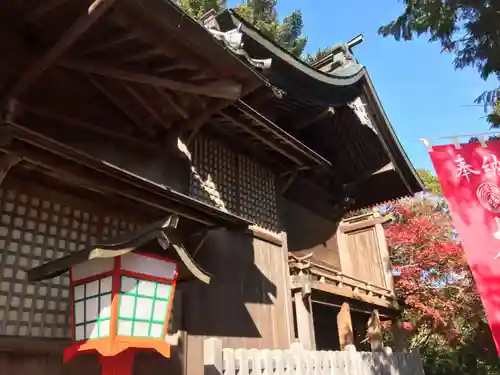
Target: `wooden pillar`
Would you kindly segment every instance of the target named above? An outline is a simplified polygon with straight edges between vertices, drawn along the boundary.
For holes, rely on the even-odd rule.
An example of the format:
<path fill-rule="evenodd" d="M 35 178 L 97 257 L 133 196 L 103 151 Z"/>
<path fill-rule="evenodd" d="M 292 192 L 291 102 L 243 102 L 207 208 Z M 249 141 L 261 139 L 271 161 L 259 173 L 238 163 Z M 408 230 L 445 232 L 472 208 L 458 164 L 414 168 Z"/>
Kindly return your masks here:
<path fill-rule="evenodd" d="M 367 330 L 367 336 L 369 340 L 371 346 L 371 350 L 374 352 L 379 351 L 383 351 L 384 347 L 383 341 L 381 324 L 379 316 L 378 310 L 374 309 L 368 321 Z"/>
<path fill-rule="evenodd" d="M 349 347 L 352 348 L 354 347 L 354 338 L 349 304 L 346 302 L 342 304 L 340 311 L 337 316 L 337 322 L 338 332 L 339 336 L 340 350 L 347 350 Z"/>
<path fill-rule="evenodd" d="M 401 320 L 397 319 L 392 321 L 391 331 L 392 331 L 393 338 L 394 344 L 394 348 L 398 351 L 405 351 L 409 348 L 408 337 L 407 331 L 402 327 L 402 323 Z"/>
<path fill-rule="evenodd" d="M 298 335 L 299 341 L 305 350 L 314 350 L 316 346 L 314 330 L 312 306 L 310 294 L 305 292 L 305 287 L 294 292 L 294 298 Z"/>

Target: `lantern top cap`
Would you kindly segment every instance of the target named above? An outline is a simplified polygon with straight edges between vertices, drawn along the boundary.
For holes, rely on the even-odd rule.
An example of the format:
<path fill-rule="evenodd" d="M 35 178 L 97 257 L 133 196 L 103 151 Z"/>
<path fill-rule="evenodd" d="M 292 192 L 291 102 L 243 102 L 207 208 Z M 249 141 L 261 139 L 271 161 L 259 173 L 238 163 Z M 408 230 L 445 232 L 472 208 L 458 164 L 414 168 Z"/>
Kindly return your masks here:
<path fill-rule="evenodd" d="M 28 280 L 33 282 L 56 277 L 66 272 L 73 267 L 79 264 L 100 258 L 112 258 L 125 255 L 138 249 L 156 240 L 166 255 L 171 250 L 169 258 L 180 260 L 192 275 L 207 284 L 210 282 L 210 275 L 195 263 L 182 243 L 182 237 L 178 231 L 179 216 L 175 215 L 170 215 L 165 219 L 153 222 L 136 230 L 114 238 L 102 243 L 89 246 L 72 254 L 44 264 L 38 267 L 32 269 L 27 272 Z"/>

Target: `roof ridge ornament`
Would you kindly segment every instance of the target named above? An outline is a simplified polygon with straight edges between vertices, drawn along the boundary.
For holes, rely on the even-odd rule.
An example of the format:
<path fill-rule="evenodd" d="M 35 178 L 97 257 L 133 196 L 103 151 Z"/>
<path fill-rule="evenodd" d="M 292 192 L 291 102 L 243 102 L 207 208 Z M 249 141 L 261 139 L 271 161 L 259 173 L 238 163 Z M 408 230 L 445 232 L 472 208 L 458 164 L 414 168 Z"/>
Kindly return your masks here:
<path fill-rule="evenodd" d="M 242 40 L 243 36 L 241 30 L 242 24 L 240 23 L 237 28 L 229 30 L 225 32 L 212 28 L 205 26 L 207 30 L 211 33 L 214 38 L 221 41 L 230 49 L 236 54 L 243 57 L 253 66 L 259 69 L 270 69 L 272 62 L 272 58 L 264 59 L 255 59 L 250 56 L 244 49 L 244 44 Z"/>

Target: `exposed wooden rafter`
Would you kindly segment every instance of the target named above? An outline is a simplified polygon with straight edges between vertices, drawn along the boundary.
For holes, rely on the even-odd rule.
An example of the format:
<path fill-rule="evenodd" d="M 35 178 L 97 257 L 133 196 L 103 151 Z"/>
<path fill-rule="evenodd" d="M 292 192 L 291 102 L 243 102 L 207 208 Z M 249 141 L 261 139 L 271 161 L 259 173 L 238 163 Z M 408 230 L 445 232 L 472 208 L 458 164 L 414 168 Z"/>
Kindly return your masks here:
<path fill-rule="evenodd" d="M 157 93 L 158 93 L 162 100 L 166 101 L 182 118 L 187 119 L 189 116 L 188 112 L 180 105 L 174 99 L 172 94 L 166 92 L 164 89 L 160 88 L 156 88 Z"/>
<path fill-rule="evenodd" d="M 224 226 L 230 228 L 245 229 L 250 223 L 246 220 L 229 213 L 222 212 L 165 186 L 144 178 L 113 164 L 98 159 L 15 123 L 8 123 L 5 130 L 13 133 L 14 141 L 7 145 L 0 145 L 3 151 L 18 156 L 36 166 L 44 167 L 54 171 L 80 177 L 100 191 L 117 195 L 130 200 L 170 213 L 176 213 L 181 216 L 209 226 Z"/>
<path fill-rule="evenodd" d="M 183 130 L 186 128 L 192 130 L 187 139 L 188 145 L 193 142 L 202 126 L 216 113 L 222 110 L 232 103 L 227 100 L 223 100 L 218 103 L 210 106 L 209 105 L 209 109 L 193 118 L 189 120 L 189 118 L 184 124 L 180 124 L 180 129 Z"/>
<path fill-rule="evenodd" d="M 152 48 L 146 50 L 140 51 L 134 54 L 129 54 L 119 61 L 121 63 L 129 63 L 156 56 L 164 54 L 162 50 L 158 48 Z"/>
<path fill-rule="evenodd" d="M 194 71 L 199 69 L 199 67 L 195 66 L 194 65 L 182 62 L 178 62 L 176 63 L 170 64 L 164 67 L 163 67 L 156 69 L 157 72 L 162 73 L 167 72 L 184 69 L 185 70 L 194 70 Z"/>
<path fill-rule="evenodd" d="M 335 114 L 335 110 L 333 107 L 329 107 L 322 112 L 316 115 L 310 115 L 293 123 L 293 126 L 298 130 L 302 130 L 308 127 L 313 124 L 323 120 Z"/>
<path fill-rule="evenodd" d="M 133 123 L 136 127 L 142 131 L 146 131 L 150 136 L 154 135 L 154 131 L 148 127 L 141 115 L 135 112 L 122 97 L 115 86 L 115 82 L 109 82 L 106 84 L 97 77 L 86 73 L 86 76 L 91 83 L 112 103 Z"/>
<path fill-rule="evenodd" d="M 90 54 L 112 48 L 117 45 L 121 44 L 134 39 L 137 37 L 137 33 L 133 32 L 130 32 L 114 36 L 104 40 L 98 43 L 93 42 L 92 44 L 87 47 L 81 48 L 80 55 L 85 55 Z"/>
<path fill-rule="evenodd" d="M 237 99 L 241 93 L 242 85 L 233 81 L 225 79 L 214 80 L 207 83 L 198 83 L 198 84 L 183 82 L 161 77 L 119 69 L 111 68 L 91 62 L 82 62 L 66 60 L 59 63 L 58 65 L 71 69 L 82 72 L 100 75 L 115 79 L 149 85 L 156 87 L 160 87 L 178 91 L 211 97 L 229 99 Z"/>
<path fill-rule="evenodd" d="M 185 47 L 170 34 L 166 33 L 162 30 L 157 28 L 152 25 L 149 16 L 145 16 L 142 12 L 137 12 L 134 8 L 138 5 L 136 1 L 122 1 L 120 5 L 128 10 L 129 14 L 135 14 L 134 19 L 125 13 L 119 12 L 114 13 L 111 18 L 116 24 L 124 28 L 135 30 L 146 40 L 155 45 L 155 47 L 162 49 L 163 53 L 175 61 L 174 65 L 178 66 L 182 64 L 182 68 L 191 70 L 206 69 L 213 73 L 215 68 L 206 63 L 202 57 L 195 54 L 193 50 Z M 149 12 L 152 10 L 144 7 L 144 10 Z"/>
<path fill-rule="evenodd" d="M 220 112 L 221 116 L 246 132 L 250 134 L 254 137 L 274 150 L 283 155 L 294 162 L 298 165 L 303 165 L 303 163 L 297 158 L 286 151 L 281 147 L 274 143 L 269 139 L 255 131 L 251 126 L 245 124 L 233 117 L 223 112 Z"/>
<path fill-rule="evenodd" d="M 1 103 L 4 104 L 11 99 L 16 98 L 27 88 L 47 69 L 54 64 L 57 59 L 75 43 L 82 34 L 86 31 L 114 4 L 115 0 L 95 0 L 88 9 L 87 13 L 81 15 L 71 27 L 65 31 L 58 41 L 41 56 L 33 62 L 9 88 L 2 94 Z"/>
<path fill-rule="evenodd" d="M 164 118 L 148 101 L 148 100 L 143 97 L 140 92 L 130 85 L 126 83 L 123 84 L 127 90 L 144 108 L 154 119 L 166 129 L 170 128 L 170 124 L 167 119 Z"/>
<path fill-rule="evenodd" d="M 27 16 L 23 19 L 23 23 L 26 24 L 34 22 L 38 19 L 42 17 L 46 14 L 69 1 L 67 0 L 47 0 L 27 14 Z"/>
<path fill-rule="evenodd" d="M 71 128 L 80 129 L 121 142 L 146 150 L 151 150 L 155 147 L 154 144 L 142 141 L 136 137 L 125 135 L 117 131 L 109 130 L 107 128 L 90 123 L 83 120 L 66 116 L 66 115 L 54 112 L 45 108 L 40 108 L 32 106 L 23 106 L 22 108 L 24 112 L 31 113 L 39 117 L 39 118 L 49 120 Z"/>

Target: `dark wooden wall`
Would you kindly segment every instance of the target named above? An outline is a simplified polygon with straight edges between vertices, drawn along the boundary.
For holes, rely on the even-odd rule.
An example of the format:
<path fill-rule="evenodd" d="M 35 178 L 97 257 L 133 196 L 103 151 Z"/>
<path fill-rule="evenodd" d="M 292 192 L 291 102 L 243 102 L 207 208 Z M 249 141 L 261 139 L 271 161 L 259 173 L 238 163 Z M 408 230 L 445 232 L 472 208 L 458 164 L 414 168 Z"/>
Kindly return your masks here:
<path fill-rule="evenodd" d="M 283 219 L 287 234 L 288 246 L 289 251 L 298 255 L 302 255 L 314 252 L 313 259 L 326 263 L 336 269 L 340 270 L 340 258 L 338 245 L 336 236 L 338 224 L 323 217 L 291 201 L 285 200 L 281 205 L 283 208 Z"/>
<path fill-rule="evenodd" d="M 44 124 L 43 134 L 67 145 L 68 146 L 122 169 L 158 184 L 165 185 L 175 190 L 185 194 L 189 194 L 190 174 L 190 163 L 186 156 L 173 147 L 167 147 L 163 150 L 147 149 L 124 143 L 111 142 L 87 132 L 83 132 L 76 129 L 70 132 L 60 130 L 57 125 L 51 124 Z M 35 128 L 36 132 L 41 130 Z"/>
<path fill-rule="evenodd" d="M 285 248 L 276 244 L 261 240 L 252 235 L 221 230 L 212 233 L 197 254 L 196 259 L 205 269 L 213 274 L 212 284 L 206 285 L 196 282 L 182 286 L 182 317 L 185 333 L 177 347 L 173 349 L 171 359 L 166 360 L 154 355 L 155 359 L 147 365 L 139 359 L 135 366 L 135 375 L 162 373 L 180 375 L 184 373 L 199 374 L 203 365 L 203 340 L 211 336 L 222 337 L 225 347 L 240 348 L 288 348 L 290 344 L 290 324 L 291 306 Z M 18 212 L 18 207 L 24 206 L 25 215 L 31 215 L 30 206 L 36 198 L 42 207 L 44 199 L 49 201 L 47 221 L 52 222 L 59 210 L 64 211 L 68 207 L 68 215 L 78 209 L 89 210 L 94 209 L 106 212 L 104 202 L 85 203 L 82 198 L 72 197 L 70 193 L 60 193 L 27 183 L 12 175 L 4 184 L 5 190 L 0 195 L 5 205 L 12 204 L 8 210 Z M 12 357 L 0 357 L 0 373 L 17 374 L 32 373 L 36 375 L 73 373 L 73 364 L 62 366 L 60 354 L 48 356 L 36 355 L 28 361 L 19 353 Z M 12 233 L 18 229 L 5 226 L 3 247 L 0 251 L 0 260 L 6 260 L 5 256 L 18 254 L 11 245 Z M 70 232 L 65 229 L 62 215 L 54 236 L 57 246 L 68 246 L 70 242 L 61 242 Z M 12 282 L 12 288 L 18 284 L 28 292 L 29 287 L 21 274 L 21 280 L 8 279 L 5 273 L 3 280 Z M 144 219 L 137 210 L 128 209 L 128 214 L 140 222 Z M 17 310 L 12 301 L 4 309 L 0 307 L 1 314 Z M 63 289 L 61 285 L 50 280 L 46 285 Z M 39 263 L 48 260 L 48 249 L 46 255 L 36 259 Z M 23 230 L 19 235 L 23 240 L 31 231 Z M 85 372 L 90 375 L 96 373 L 90 365 Z M 32 238 L 38 238 L 37 227 L 33 228 Z M 14 215 L 7 220 L 17 223 L 19 218 Z M 115 214 L 127 213 L 127 208 L 123 207 Z M 38 368 L 40 372 L 26 371 L 29 367 Z M 24 248 L 32 243 L 23 243 L 16 248 Z M 50 258 L 58 256 L 56 252 L 50 251 Z M 40 238 L 41 242 L 49 244 L 50 240 Z M 67 293 L 62 299 L 67 307 Z M 67 310 L 53 312 L 66 315 Z M 36 217 L 43 217 L 41 208 Z M 17 333 L 12 332 L 12 339 L 16 338 Z M 0 261 L 1 270 L 5 262 Z M 27 263 L 31 259 L 26 255 Z M 32 250 L 37 246 L 34 242 Z M 68 225 L 73 223 L 70 218 Z"/>
<path fill-rule="evenodd" d="M 286 251 L 281 247 L 247 235 L 221 231 L 212 234 L 198 254 L 197 259 L 203 267 L 214 275 L 211 285 L 195 283 L 186 287 L 183 293 L 183 317 L 187 338 L 187 374 L 200 374 L 203 367 L 202 347 L 204 339 L 213 336 L 222 338 L 224 348 L 288 348 L 290 344 L 291 316 L 291 296 L 287 284 Z"/>

